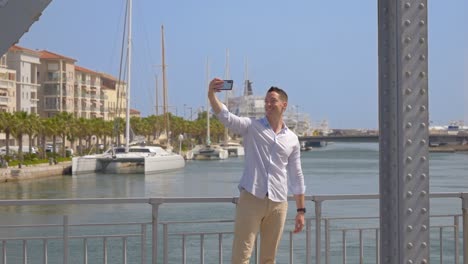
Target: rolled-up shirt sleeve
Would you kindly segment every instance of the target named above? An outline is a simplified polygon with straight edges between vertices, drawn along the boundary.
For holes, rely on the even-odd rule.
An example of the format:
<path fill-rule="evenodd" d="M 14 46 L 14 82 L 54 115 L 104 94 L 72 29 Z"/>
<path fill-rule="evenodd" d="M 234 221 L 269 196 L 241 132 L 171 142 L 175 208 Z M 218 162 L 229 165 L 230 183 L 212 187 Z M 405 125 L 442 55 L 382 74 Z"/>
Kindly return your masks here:
<path fill-rule="evenodd" d="M 304 178 L 301 165 L 300 154 L 300 147 L 299 140 L 294 147 L 292 152 L 288 159 L 287 169 L 289 178 L 288 184 L 290 190 L 294 195 L 305 194 L 306 188 L 304 181 Z"/>
<path fill-rule="evenodd" d="M 223 104 L 222 110 L 217 114 L 217 116 L 221 123 L 222 123 L 229 129 L 238 134 L 243 135 L 247 132 L 247 129 L 252 122 L 253 121 L 249 118 L 245 117 L 239 117 L 235 115 L 228 111 L 227 107 Z"/>

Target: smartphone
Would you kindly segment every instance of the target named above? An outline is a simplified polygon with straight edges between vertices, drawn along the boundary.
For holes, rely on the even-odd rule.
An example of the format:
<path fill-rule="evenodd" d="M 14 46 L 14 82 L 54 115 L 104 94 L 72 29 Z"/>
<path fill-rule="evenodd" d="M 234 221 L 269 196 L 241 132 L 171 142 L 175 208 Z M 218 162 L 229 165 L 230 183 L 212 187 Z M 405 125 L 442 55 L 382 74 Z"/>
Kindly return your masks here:
<path fill-rule="evenodd" d="M 232 90 L 233 88 L 233 80 L 224 80 L 224 83 L 222 88 L 219 89 L 221 90 Z"/>

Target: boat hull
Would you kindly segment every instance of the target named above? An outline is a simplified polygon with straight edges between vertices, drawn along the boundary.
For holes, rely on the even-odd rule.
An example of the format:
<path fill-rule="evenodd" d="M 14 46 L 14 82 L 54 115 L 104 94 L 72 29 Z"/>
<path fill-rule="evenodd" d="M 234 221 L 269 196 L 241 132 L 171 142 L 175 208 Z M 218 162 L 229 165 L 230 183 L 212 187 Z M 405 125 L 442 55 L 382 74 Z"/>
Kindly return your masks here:
<path fill-rule="evenodd" d="M 130 153 L 130 154 L 117 155 L 114 157 L 107 155 L 86 156 L 80 157 L 76 157 L 72 159 L 72 173 L 73 175 L 99 172 L 104 173 L 130 174 L 141 173 L 147 174 L 156 173 L 183 168 L 185 165 L 185 161 L 182 156 L 176 154 L 163 156 L 149 155 L 135 155 Z"/>

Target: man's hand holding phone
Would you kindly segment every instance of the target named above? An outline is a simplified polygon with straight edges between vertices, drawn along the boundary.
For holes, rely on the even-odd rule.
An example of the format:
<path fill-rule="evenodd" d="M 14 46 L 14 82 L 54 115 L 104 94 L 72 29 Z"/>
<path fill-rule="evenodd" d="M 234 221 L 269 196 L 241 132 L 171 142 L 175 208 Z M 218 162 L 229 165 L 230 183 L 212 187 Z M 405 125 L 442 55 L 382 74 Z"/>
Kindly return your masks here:
<path fill-rule="evenodd" d="M 219 92 L 225 90 L 232 90 L 233 86 L 233 80 L 224 80 L 217 78 L 216 78 L 211 81 L 209 87 L 211 93 L 211 91 L 215 92 Z"/>

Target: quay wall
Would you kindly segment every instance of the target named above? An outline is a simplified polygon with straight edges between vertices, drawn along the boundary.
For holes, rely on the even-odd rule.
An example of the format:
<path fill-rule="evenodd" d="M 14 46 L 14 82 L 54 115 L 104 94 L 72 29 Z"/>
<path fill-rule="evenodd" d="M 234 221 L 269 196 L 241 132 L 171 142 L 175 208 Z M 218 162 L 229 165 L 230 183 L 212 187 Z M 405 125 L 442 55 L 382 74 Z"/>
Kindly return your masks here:
<path fill-rule="evenodd" d="M 47 177 L 54 176 L 66 175 L 71 174 L 71 168 L 72 164 L 70 160 L 69 162 L 59 162 L 61 163 L 51 165 L 47 164 L 42 164 L 30 166 L 22 166 L 22 168 L 14 167 L 0 168 L 0 183 L 5 182 L 17 181 L 24 180 L 35 179 Z"/>

